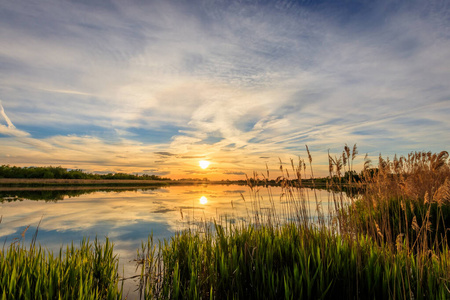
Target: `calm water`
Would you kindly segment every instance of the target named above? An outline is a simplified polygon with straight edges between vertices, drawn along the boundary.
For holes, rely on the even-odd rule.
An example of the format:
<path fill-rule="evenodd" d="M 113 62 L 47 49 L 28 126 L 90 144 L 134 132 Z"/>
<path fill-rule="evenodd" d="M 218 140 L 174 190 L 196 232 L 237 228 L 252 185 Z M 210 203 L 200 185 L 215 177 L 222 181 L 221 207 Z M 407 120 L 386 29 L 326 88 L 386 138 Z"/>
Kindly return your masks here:
<path fill-rule="evenodd" d="M 263 188 L 256 192 L 245 186 L 231 185 L 202 185 L 200 186 L 176 186 L 153 189 L 103 190 L 51 190 L 29 191 L 0 191 L 0 215 L 2 219 L 0 226 L 0 242 L 8 245 L 16 238 L 20 238 L 23 231 L 30 225 L 25 235 L 25 243 L 29 243 L 39 224 L 37 240 L 43 247 L 53 251 L 59 251 L 60 247 L 72 243 L 79 244 L 83 237 L 104 239 L 107 235 L 114 243 L 115 253 L 120 256 L 121 269 L 125 268 L 125 277 L 134 275 L 136 251 L 152 231 L 155 239 L 169 238 L 176 231 L 195 226 L 198 222 L 225 219 L 229 222 L 246 222 L 251 218 L 256 210 L 263 213 L 273 206 L 282 218 L 287 206 L 287 200 L 279 187 Z M 331 202 L 330 195 L 327 191 L 303 189 L 297 197 L 309 198 L 313 212 L 316 198 L 321 201 L 325 211 Z M 128 280 L 125 289 L 132 291 L 136 285 Z"/>

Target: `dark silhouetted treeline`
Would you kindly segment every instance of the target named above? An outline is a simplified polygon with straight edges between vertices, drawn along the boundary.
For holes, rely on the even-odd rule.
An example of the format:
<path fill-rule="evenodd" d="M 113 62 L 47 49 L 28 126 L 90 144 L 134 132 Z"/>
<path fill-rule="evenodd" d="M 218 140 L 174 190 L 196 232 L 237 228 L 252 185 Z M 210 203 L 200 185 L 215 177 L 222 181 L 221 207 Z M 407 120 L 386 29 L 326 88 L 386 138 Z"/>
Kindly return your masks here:
<path fill-rule="evenodd" d="M 31 178 L 54 179 L 113 179 L 136 180 L 170 180 L 169 178 L 165 178 L 155 175 L 151 175 L 147 174 L 139 175 L 120 173 L 96 174 L 83 172 L 82 170 L 78 169 L 70 170 L 60 167 L 19 167 L 6 165 L 2 165 L 0 168 L 0 178 Z"/>
<path fill-rule="evenodd" d="M 67 198 L 78 197 L 85 194 L 89 194 L 98 192 L 115 193 L 119 193 L 132 191 L 136 191 L 136 188 L 122 189 L 98 189 L 94 188 L 92 189 L 69 189 L 65 190 L 51 189 L 24 190 L 8 191 L 0 191 L 0 203 L 9 202 L 13 202 L 27 200 L 42 201 L 51 202 L 55 202 L 63 200 Z M 149 191 L 157 189 L 157 187 L 152 187 L 150 188 L 146 188 L 140 189 L 143 191 Z"/>

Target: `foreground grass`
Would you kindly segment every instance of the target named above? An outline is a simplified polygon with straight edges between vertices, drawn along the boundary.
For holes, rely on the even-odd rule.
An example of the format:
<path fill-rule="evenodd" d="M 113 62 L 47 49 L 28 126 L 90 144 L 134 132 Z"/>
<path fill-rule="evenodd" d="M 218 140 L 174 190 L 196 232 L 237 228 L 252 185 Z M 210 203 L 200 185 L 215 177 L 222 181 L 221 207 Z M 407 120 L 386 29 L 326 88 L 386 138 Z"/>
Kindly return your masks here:
<path fill-rule="evenodd" d="M 408 255 L 406 251 L 394 253 L 387 247 L 379 247 L 367 236 L 350 241 L 325 229 L 302 228 L 291 223 L 277 227 L 265 225 L 257 227 L 252 225 L 225 229 L 219 225 L 215 225 L 215 232 L 184 231 L 156 247 L 151 238 L 140 250 L 140 263 L 144 266 L 142 276 L 144 299 L 309 299 L 449 299 L 448 283 L 450 268 L 450 258 L 448 250 L 429 258 L 413 255 Z"/>
<path fill-rule="evenodd" d="M 113 253 L 113 246 L 107 238 L 103 245 L 96 239 L 93 244 L 84 239 L 78 247 L 72 245 L 67 247 L 66 251 L 60 250 L 59 254 L 54 255 L 33 244 L 28 249 L 23 245 L 15 243 L 0 252 L 0 299 L 122 299 L 122 289 L 119 285 L 118 274 L 118 259 Z"/>

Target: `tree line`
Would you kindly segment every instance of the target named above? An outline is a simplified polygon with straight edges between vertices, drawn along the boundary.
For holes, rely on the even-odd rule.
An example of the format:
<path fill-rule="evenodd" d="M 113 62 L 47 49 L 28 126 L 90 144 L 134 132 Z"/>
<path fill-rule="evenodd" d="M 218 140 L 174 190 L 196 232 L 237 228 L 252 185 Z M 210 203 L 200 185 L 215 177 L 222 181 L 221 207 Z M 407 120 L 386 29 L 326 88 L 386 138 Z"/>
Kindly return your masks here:
<path fill-rule="evenodd" d="M 123 173 L 113 173 L 103 174 L 87 173 L 79 169 L 72 169 L 68 170 L 67 168 L 50 166 L 46 167 L 21 167 L 6 165 L 2 165 L 0 168 L 0 178 L 26 178 L 61 179 L 110 179 L 143 180 L 170 180 L 170 178 L 164 178 L 156 175 L 144 174 L 140 175 Z"/>

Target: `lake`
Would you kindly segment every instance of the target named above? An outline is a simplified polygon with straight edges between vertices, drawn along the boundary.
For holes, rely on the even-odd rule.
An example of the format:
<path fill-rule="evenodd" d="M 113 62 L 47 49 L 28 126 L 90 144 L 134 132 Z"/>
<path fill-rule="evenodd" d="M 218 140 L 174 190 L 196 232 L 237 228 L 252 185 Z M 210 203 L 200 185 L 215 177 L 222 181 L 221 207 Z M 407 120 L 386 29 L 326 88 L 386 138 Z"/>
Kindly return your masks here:
<path fill-rule="evenodd" d="M 196 227 L 200 223 L 220 220 L 233 223 L 248 222 L 258 214 L 263 215 L 275 209 L 279 221 L 283 222 L 289 219 L 289 200 L 279 187 L 251 189 L 247 186 L 231 185 L 192 185 L 190 186 L 173 186 L 161 188 L 117 189 L 96 190 L 92 188 L 86 189 L 48 188 L 42 189 L 8 190 L 0 188 L 0 215 L 2 219 L 0 226 L 0 242 L 7 246 L 16 239 L 20 239 L 24 230 L 30 226 L 25 235 L 25 244 L 30 242 L 38 226 L 37 242 L 45 248 L 55 252 L 62 246 L 72 243 L 79 244 L 84 237 L 94 240 L 97 236 L 101 242 L 107 236 L 113 242 L 115 252 L 120 258 L 120 270 L 124 269 L 125 277 L 134 276 L 136 268 L 135 261 L 136 251 L 152 232 L 155 240 L 168 238 L 179 230 Z M 294 197 L 305 199 L 311 210 L 311 217 L 315 217 L 316 200 L 321 201 L 325 214 L 329 206 L 333 204 L 330 193 L 324 190 L 300 189 Z M 130 293 L 129 299 L 137 297 L 133 292 L 137 283 L 127 279 L 124 294 Z"/>

